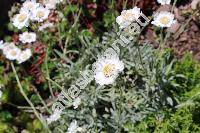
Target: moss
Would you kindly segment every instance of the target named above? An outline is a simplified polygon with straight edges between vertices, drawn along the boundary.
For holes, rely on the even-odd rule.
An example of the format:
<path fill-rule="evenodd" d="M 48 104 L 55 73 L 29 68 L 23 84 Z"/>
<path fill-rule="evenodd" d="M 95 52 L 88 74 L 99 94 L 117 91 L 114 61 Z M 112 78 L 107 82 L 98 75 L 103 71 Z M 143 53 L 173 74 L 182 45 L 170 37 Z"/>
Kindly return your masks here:
<path fill-rule="evenodd" d="M 6 123 L 0 122 L 0 133 L 14 133 L 14 131 L 11 125 L 10 125 Z"/>
<path fill-rule="evenodd" d="M 176 83 L 181 85 L 181 86 L 174 89 L 178 90 L 176 96 L 179 100 L 179 105 L 182 105 L 180 106 L 176 106 L 177 108 L 170 110 L 169 109 L 165 111 L 161 112 L 162 115 L 163 113 L 164 118 L 159 118 L 154 115 L 150 115 L 144 120 L 140 122 L 136 125 L 133 125 L 131 122 L 126 124 L 124 127 L 128 132 L 138 132 L 147 133 L 151 132 L 158 133 L 191 133 L 189 132 L 195 133 L 199 133 L 200 131 L 200 64 L 196 61 L 194 60 L 190 54 L 186 54 L 184 58 L 176 63 L 174 67 L 174 73 L 184 75 L 184 77 L 177 77 L 175 80 Z"/>
<path fill-rule="evenodd" d="M 173 132 L 182 132 L 180 133 L 188 132 L 199 132 L 200 130 L 200 125 L 198 125 L 194 122 L 193 117 L 195 114 L 193 113 L 197 111 L 196 110 L 195 107 L 185 107 L 181 109 L 179 109 L 173 114 L 171 114 L 169 118 L 167 118 L 162 122 L 157 125 L 156 124 L 155 132 L 157 133 L 164 132 L 162 133 Z"/>
<path fill-rule="evenodd" d="M 178 74 L 182 74 L 186 77 L 184 78 L 177 78 L 176 81 L 177 83 L 182 85 L 182 86 L 178 91 L 182 94 L 187 93 L 185 92 L 189 92 L 194 88 L 200 85 L 200 64 L 196 61 L 194 60 L 190 54 L 186 54 L 184 58 L 180 61 L 177 62 L 174 69 L 176 71 L 174 72 Z"/>
<path fill-rule="evenodd" d="M 129 132 L 150 133 L 148 132 L 161 133 L 188 133 L 190 132 L 195 133 L 199 133 L 200 131 L 200 125 L 199 118 L 200 114 L 199 109 L 200 111 L 200 106 L 194 105 L 196 106 L 186 106 L 182 108 L 176 110 L 176 111 L 174 114 L 173 112 L 168 110 L 169 111 L 163 112 L 165 113 L 165 117 L 163 119 L 159 119 L 154 116 L 153 115 L 148 117 L 143 121 L 139 123 L 139 124 L 135 126 L 130 123 L 128 123 L 125 125 L 125 129 Z"/>

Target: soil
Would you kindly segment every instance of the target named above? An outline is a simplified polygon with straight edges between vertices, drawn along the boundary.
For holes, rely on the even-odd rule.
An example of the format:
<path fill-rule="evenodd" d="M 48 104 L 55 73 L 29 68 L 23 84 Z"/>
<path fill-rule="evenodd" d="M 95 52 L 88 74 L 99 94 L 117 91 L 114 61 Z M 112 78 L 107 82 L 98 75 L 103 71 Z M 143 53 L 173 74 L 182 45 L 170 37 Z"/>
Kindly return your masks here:
<path fill-rule="evenodd" d="M 178 58 L 180 58 L 187 52 L 191 53 L 196 60 L 200 61 L 200 28 L 196 25 L 194 21 L 191 21 L 187 27 L 179 37 L 178 37 L 174 42 L 172 38 L 166 45 L 173 49 L 174 53 L 176 54 Z"/>

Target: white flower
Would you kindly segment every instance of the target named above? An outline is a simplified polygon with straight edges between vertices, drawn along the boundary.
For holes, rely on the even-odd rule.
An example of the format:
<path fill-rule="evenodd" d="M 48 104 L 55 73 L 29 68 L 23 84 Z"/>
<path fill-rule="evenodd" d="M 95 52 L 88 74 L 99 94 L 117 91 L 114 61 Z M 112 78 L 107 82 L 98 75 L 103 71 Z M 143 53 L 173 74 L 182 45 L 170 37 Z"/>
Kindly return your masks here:
<path fill-rule="evenodd" d="M 53 121 L 57 121 L 61 116 L 62 110 L 55 110 L 53 114 L 51 115 L 50 116 L 50 117 L 46 119 L 48 124 L 52 123 Z"/>
<path fill-rule="evenodd" d="M 11 43 L 5 42 L 2 47 L 3 53 L 5 56 L 7 52 L 12 49 L 16 48 L 15 44 L 13 43 Z"/>
<path fill-rule="evenodd" d="M 42 24 L 44 25 L 39 26 L 39 31 L 42 31 L 47 28 L 53 27 L 53 23 L 45 22 L 47 23 Z"/>
<path fill-rule="evenodd" d="M 77 109 L 78 107 L 81 103 L 81 99 L 82 98 L 78 97 L 74 100 L 73 105 L 74 109 Z"/>
<path fill-rule="evenodd" d="M 93 65 L 94 77 L 97 83 L 101 84 L 99 85 L 104 85 L 113 84 L 116 79 L 117 78 L 119 73 L 122 71 L 123 71 L 124 67 L 124 63 L 121 61 L 120 61 L 118 56 L 114 56 L 114 55 L 110 57 L 100 57 Z"/>
<path fill-rule="evenodd" d="M 157 2 L 161 4 L 161 5 L 170 4 L 171 0 L 157 0 Z"/>
<path fill-rule="evenodd" d="M 32 14 L 31 19 L 39 22 L 43 22 L 46 18 L 47 19 L 50 12 L 50 10 L 41 6 L 32 11 Z"/>
<path fill-rule="evenodd" d="M 16 60 L 19 56 L 21 52 L 21 51 L 18 47 L 14 46 L 12 43 L 10 44 L 9 45 L 4 47 L 3 50 L 3 52 L 7 59 L 12 60 Z"/>
<path fill-rule="evenodd" d="M 170 26 L 176 22 L 176 20 L 174 20 L 174 14 L 171 13 L 166 11 L 161 11 L 160 13 L 156 13 L 154 16 L 154 20 L 151 22 L 152 24 L 157 26 L 160 27 L 172 27 Z"/>
<path fill-rule="evenodd" d="M 61 1 L 57 0 L 44 0 L 44 4 L 46 8 L 51 9 L 55 9 L 57 4 Z"/>
<path fill-rule="evenodd" d="M 29 23 L 29 12 L 26 10 L 21 10 L 19 14 L 15 15 L 15 16 L 12 21 L 13 21 L 13 25 L 19 29 L 21 29 L 25 26 L 26 27 L 28 27 Z"/>
<path fill-rule="evenodd" d="M 19 40 L 23 43 L 31 43 L 36 41 L 36 34 L 33 32 L 25 32 L 19 35 Z"/>
<path fill-rule="evenodd" d="M 133 21 L 137 20 L 140 16 L 140 12 L 141 14 L 140 9 L 141 8 L 135 7 L 132 9 L 128 10 L 124 10 L 120 13 L 122 14 L 116 18 L 116 22 L 120 25 L 120 28 L 124 28 L 130 25 Z"/>
<path fill-rule="evenodd" d="M 32 53 L 30 49 L 27 49 L 23 51 L 22 50 L 18 58 L 17 59 L 18 62 L 21 63 L 22 63 L 29 59 L 32 55 Z"/>
<path fill-rule="evenodd" d="M 76 120 L 75 120 L 71 122 L 68 128 L 67 133 L 72 133 L 83 132 L 84 129 L 80 127 L 78 127 L 77 122 Z"/>
<path fill-rule="evenodd" d="M 31 12 L 37 8 L 37 6 L 38 8 L 40 4 L 38 2 L 37 4 L 35 0 L 26 0 L 23 4 L 21 10 L 26 10 Z"/>

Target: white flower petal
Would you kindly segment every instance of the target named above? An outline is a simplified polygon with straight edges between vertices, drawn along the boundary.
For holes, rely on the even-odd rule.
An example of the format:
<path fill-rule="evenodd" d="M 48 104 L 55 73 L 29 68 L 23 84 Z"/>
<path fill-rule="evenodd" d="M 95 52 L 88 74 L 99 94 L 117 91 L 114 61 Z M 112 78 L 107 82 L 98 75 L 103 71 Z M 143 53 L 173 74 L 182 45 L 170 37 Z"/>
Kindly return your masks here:
<path fill-rule="evenodd" d="M 19 40 L 23 43 L 31 43 L 36 41 L 36 34 L 33 32 L 25 32 L 19 35 Z"/>
<path fill-rule="evenodd" d="M 67 133 L 73 133 L 82 132 L 84 129 L 81 127 L 79 127 L 76 120 L 73 120 L 70 124 L 68 128 Z"/>
<path fill-rule="evenodd" d="M 124 10 L 120 13 L 122 14 L 116 18 L 116 22 L 120 25 L 120 28 L 125 28 L 131 24 L 131 23 L 139 18 L 141 13 L 140 10 L 141 9 L 137 7 L 133 7 L 135 8 L 128 10 Z"/>
<path fill-rule="evenodd" d="M 32 11 L 31 20 L 38 21 L 38 22 L 42 22 L 48 18 L 50 11 L 50 10 L 41 6 Z"/>
<path fill-rule="evenodd" d="M 176 22 L 176 20 L 174 20 L 174 14 L 171 13 L 166 11 L 162 11 L 158 13 L 157 12 L 154 16 L 154 20 L 150 23 L 159 27 L 172 27 L 170 26 Z"/>
<path fill-rule="evenodd" d="M 158 0 L 156 1 L 162 5 L 169 4 L 171 3 L 171 0 Z"/>
<path fill-rule="evenodd" d="M 98 84 L 103 85 L 113 84 L 118 76 L 118 75 L 122 70 L 123 72 L 124 67 L 124 63 L 118 59 L 120 58 L 116 56 L 112 56 L 114 57 L 100 57 L 93 65 L 94 76 L 95 80 Z"/>
<path fill-rule="evenodd" d="M 45 23 L 40 26 L 39 27 L 39 31 L 42 31 L 47 28 L 53 27 L 53 23 L 45 22 L 47 23 Z"/>
<path fill-rule="evenodd" d="M 57 4 L 61 2 L 58 0 L 44 0 L 43 4 L 44 4 L 46 8 L 51 9 L 55 9 Z"/>
<path fill-rule="evenodd" d="M 0 44 L 0 49 L 3 49 L 5 45 L 5 44 L 1 39 Z"/>
<path fill-rule="evenodd" d="M 55 110 L 53 114 L 51 115 L 50 116 L 50 117 L 46 119 L 48 124 L 52 123 L 53 121 L 57 121 L 61 116 L 62 111 L 60 110 Z"/>
<path fill-rule="evenodd" d="M 10 46 L 5 47 L 3 50 L 3 52 L 7 59 L 12 60 L 16 60 L 19 56 L 21 52 L 21 51 L 18 47 L 10 45 Z"/>
<path fill-rule="evenodd" d="M 31 12 L 37 8 L 37 6 L 38 8 L 40 4 L 35 2 L 37 1 L 35 0 L 26 0 L 23 4 L 21 10 L 26 10 Z"/>
<path fill-rule="evenodd" d="M 24 27 L 28 27 L 29 23 L 29 12 L 25 10 L 21 10 L 19 14 L 15 15 L 15 16 L 12 21 L 13 21 L 13 25 L 19 29 L 22 29 Z"/>
<path fill-rule="evenodd" d="M 81 99 L 82 98 L 78 97 L 74 100 L 73 105 L 74 109 L 77 109 L 78 107 L 81 103 Z"/>
<path fill-rule="evenodd" d="M 22 63 L 28 60 L 32 55 L 32 53 L 30 49 L 25 49 L 27 50 L 22 51 L 17 59 L 18 62 L 21 63 Z"/>

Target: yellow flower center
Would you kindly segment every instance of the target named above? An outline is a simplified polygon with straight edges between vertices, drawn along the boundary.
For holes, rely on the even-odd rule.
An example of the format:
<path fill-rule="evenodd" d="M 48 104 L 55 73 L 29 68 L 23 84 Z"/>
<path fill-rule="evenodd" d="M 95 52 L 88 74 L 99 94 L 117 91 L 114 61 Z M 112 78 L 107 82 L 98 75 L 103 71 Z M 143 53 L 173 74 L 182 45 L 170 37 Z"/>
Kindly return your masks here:
<path fill-rule="evenodd" d="M 20 14 L 18 17 L 18 21 L 21 22 L 23 22 L 26 18 L 26 14 Z"/>
<path fill-rule="evenodd" d="M 114 65 L 112 64 L 106 64 L 103 69 L 103 74 L 107 77 L 111 76 L 114 68 Z"/>
<path fill-rule="evenodd" d="M 41 18 L 44 17 L 44 12 L 42 11 L 38 11 L 37 13 L 37 17 Z"/>
<path fill-rule="evenodd" d="M 17 52 L 13 50 L 13 52 L 12 50 L 10 54 L 13 56 L 16 56 L 17 54 Z"/>
<path fill-rule="evenodd" d="M 131 13 L 125 13 L 123 16 L 124 21 L 125 20 L 128 20 L 135 15 Z"/>
<path fill-rule="evenodd" d="M 31 35 L 27 34 L 25 37 L 28 39 L 31 39 Z"/>
<path fill-rule="evenodd" d="M 24 54 L 21 55 L 21 59 L 26 59 L 28 55 L 24 53 Z"/>
<path fill-rule="evenodd" d="M 27 8 L 32 9 L 33 8 L 33 4 L 32 3 L 28 3 L 27 6 Z"/>
<path fill-rule="evenodd" d="M 165 16 L 163 17 L 161 17 L 159 21 L 160 21 L 160 23 L 165 25 L 169 23 L 169 18 Z"/>

